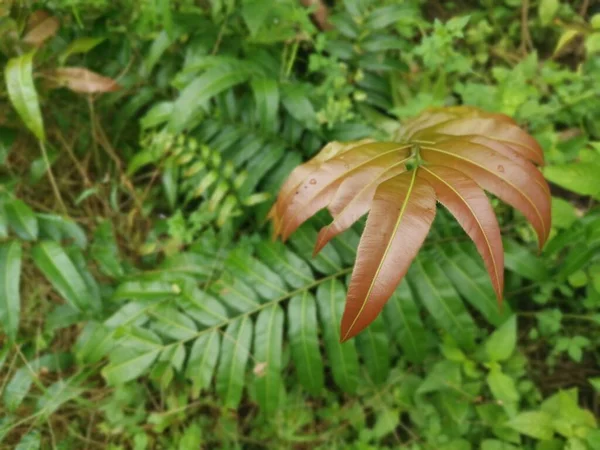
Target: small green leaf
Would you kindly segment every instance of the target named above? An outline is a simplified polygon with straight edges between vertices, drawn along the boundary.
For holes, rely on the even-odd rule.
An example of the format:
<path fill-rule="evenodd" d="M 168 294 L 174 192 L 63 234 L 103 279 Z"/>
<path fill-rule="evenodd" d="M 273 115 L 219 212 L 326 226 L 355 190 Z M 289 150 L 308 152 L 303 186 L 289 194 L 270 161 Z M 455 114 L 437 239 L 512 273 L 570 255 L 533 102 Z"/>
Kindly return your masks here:
<path fill-rule="evenodd" d="M 297 289 L 301 288 L 315 281 L 311 269 L 307 262 L 289 250 L 279 242 L 265 242 L 258 243 L 257 252 L 261 260 L 268 264 L 271 269 L 278 274 L 292 287 Z"/>
<path fill-rule="evenodd" d="M 175 307 L 168 305 L 161 305 L 150 312 L 155 321 L 153 324 L 153 329 L 162 335 L 178 341 L 185 341 L 191 339 L 197 335 L 198 333 L 197 327 L 194 321 L 185 314 L 178 311 Z"/>
<path fill-rule="evenodd" d="M 359 365 L 354 340 L 343 343 L 340 342 L 340 330 L 339 326 L 343 312 L 346 296 L 346 292 L 343 286 L 338 280 L 333 279 L 325 283 L 320 284 L 317 290 L 317 300 L 321 324 L 322 325 L 326 351 L 329 359 L 334 381 L 343 391 L 351 394 L 355 392 L 358 386 L 359 378 Z"/>
<path fill-rule="evenodd" d="M 559 165 L 552 165 L 543 169 L 544 175 L 548 180 L 566 189 L 581 195 L 590 196 L 600 200 L 600 185 L 597 181 L 600 177 L 600 164 L 589 162 L 575 163 Z"/>
<path fill-rule="evenodd" d="M 279 106 L 279 89 L 277 81 L 271 78 L 258 78 L 253 80 L 251 84 L 256 105 L 257 120 L 263 130 L 271 133 L 276 132 L 278 125 L 277 121 Z"/>
<path fill-rule="evenodd" d="M 60 380 L 51 385 L 38 400 L 37 405 L 37 411 L 41 416 L 42 419 L 46 419 L 65 403 L 79 396 L 83 392 L 83 388 L 77 387 L 75 378 L 71 378 L 66 380 Z"/>
<path fill-rule="evenodd" d="M 29 241 L 37 240 L 39 231 L 38 222 L 34 213 L 28 205 L 22 201 L 15 198 L 14 200 L 7 202 L 4 207 L 7 218 L 8 224 L 21 239 Z"/>
<path fill-rule="evenodd" d="M 40 449 L 41 443 L 41 436 L 39 431 L 35 430 L 24 435 L 14 449 L 17 450 L 36 450 Z"/>
<path fill-rule="evenodd" d="M 487 377 L 487 383 L 494 397 L 504 409 L 509 416 L 512 417 L 517 413 L 517 405 L 520 398 L 519 392 L 517 390 L 513 379 L 507 375 L 503 373 L 499 367 L 495 366 L 490 371 Z"/>
<path fill-rule="evenodd" d="M 324 373 L 323 362 L 319 348 L 319 343 L 316 305 L 314 297 L 305 290 L 302 294 L 294 297 L 290 301 L 287 308 L 288 316 L 287 329 L 290 342 L 292 357 L 300 383 L 311 395 L 317 395 L 322 391 L 324 384 Z"/>
<path fill-rule="evenodd" d="M 281 392 L 283 387 L 281 370 L 282 366 L 282 346 L 284 313 L 276 303 L 269 307 L 262 310 L 257 317 L 254 336 L 254 374 L 255 394 L 264 414 L 270 416 L 278 409 L 281 399 Z"/>
<path fill-rule="evenodd" d="M 110 355 L 110 363 L 102 371 L 102 375 L 110 385 L 119 385 L 137 378 L 147 372 L 164 348 L 160 338 L 152 331 L 139 328 L 132 328 L 125 332 Z"/>
<path fill-rule="evenodd" d="M 490 361 L 495 362 L 505 361 L 511 356 L 515 349 L 517 337 L 517 325 L 516 316 L 513 315 L 489 337 L 485 344 L 485 348 Z"/>
<path fill-rule="evenodd" d="M 6 243 L 0 245 L 0 325 L 8 337 L 13 341 L 16 337 L 19 325 L 20 307 L 20 290 L 21 260 L 22 252 L 20 244 L 15 241 Z"/>
<path fill-rule="evenodd" d="M 71 41 L 67 47 L 61 53 L 58 57 L 59 62 L 62 66 L 70 56 L 76 54 L 80 54 L 88 52 L 97 46 L 101 43 L 107 39 L 104 37 L 82 37 Z"/>
<path fill-rule="evenodd" d="M 231 322 L 224 333 L 219 364 L 216 377 L 216 390 L 223 402 L 223 405 L 228 408 L 236 408 L 240 403 L 245 383 L 244 377 L 247 363 L 250 353 L 250 348 L 252 340 L 252 323 L 248 316 L 244 316 Z"/>
<path fill-rule="evenodd" d="M 385 325 L 383 321 L 383 317 L 378 316 L 364 332 L 356 336 L 356 345 L 359 353 L 363 359 L 370 377 L 375 384 L 381 384 L 385 382 L 389 375 L 390 365 L 389 338 L 386 332 Z"/>
<path fill-rule="evenodd" d="M 532 411 L 528 412 L 524 412 L 519 414 L 506 423 L 508 424 L 506 425 L 524 435 L 541 440 L 548 440 L 552 439 L 554 433 L 553 428 L 553 417 L 545 412 L 539 411 Z"/>
<path fill-rule="evenodd" d="M 552 197 L 552 226 L 563 229 L 564 228 L 569 228 L 577 219 L 577 213 L 576 209 L 574 205 L 568 201 L 558 197 Z"/>
<path fill-rule="evenodd" d="M 69 304 L 72 307 L 79 311 L 97 310 L 100 306 L 97 297 L 92 294 L 88 288 L 84 279 L 72 261 L 59 244 L 52 241 L 42 241 L 31 249 L 31 254 L 36 265 L 44 274 L 54 287 Z"/>
<path fill-rule="evenodd" d="M 152 301 L 161 300 L 176 296 L 180 294 L 181 290 L 178 285 L 166 282 L 156 281 L 127 281 L 120 284 L 115 291 L 112 298 L 113 301 L 127 300 L 135 300 Z"/>
<path fill-rule="evenodd" d="M 45 135 L 43 122 L 38 97 L 33 80 L 33 59 L 35 50 L 9 60 L 5 68 L 5 76 L 7 89 L 9 97 L 14 107 L 29 130 L 41 141 L 45 141 Z"/>
<path fill-rule="evenodd" d="M 104 274 L 113 278 L 119 278 L 123 276 L 124 272 L 119 256 L 119 250 L 116 241 L 111 222 L 105 219 L 97 228 L 94 233 L 94 239 L 90 249 L 91 255 L 99 266 L 100 271 Z"/>
<path fill-rule="evenodd" d="M 247 80 L 250 76 L 250 72 L 242 68 L 237 64 L 224 64 L 214 66 L 209 69 L 203 74 L 196 78 L 182 90 L 174 104 L 169 123 L 169 129 L 173 132 L 180 132 L 188 125 L 193 116 L 199 112 L 201 105 L 209 100 L 216 95 L 230 88 Z"/>
<path fill-rule="evenodd" d="M 546 26 L 550 24 L 557 12 L 560 5 L 559 0 L 541 0 L 538 6 L 538 12 L 542 26 Z"/>
<path fill-rule="evenodd" d="M 220 350 L 220 337 L 219 330 L 215 330 L 201 335 L 195 340 L 191 350 L 185 374 L 187 379 L 192 380 L 192 398 L 197 398 L 200 392 L 209 387 L 217 362 Z"/>
<path fill-rule="evenodd" d="M 399 344 L 405 356 L 410 362 L 421 363 L 427 354 L 429 339 L 419 313 L 419 309 L 414 299 L 407 281 L 401 283 L 384 308 L 383 313 L 391 334 Z"/>
<path fill-rule="evenodd" d="M 408 274 L 409 283 L 414 286 L 419 298 L 440 327 L 450 334 L 462 348 L 468 349 L 473 348 L 476 328 L 472 318 L 458 294 L 451 283 L 435 260 L 421 257 L 417 257 Z"/>

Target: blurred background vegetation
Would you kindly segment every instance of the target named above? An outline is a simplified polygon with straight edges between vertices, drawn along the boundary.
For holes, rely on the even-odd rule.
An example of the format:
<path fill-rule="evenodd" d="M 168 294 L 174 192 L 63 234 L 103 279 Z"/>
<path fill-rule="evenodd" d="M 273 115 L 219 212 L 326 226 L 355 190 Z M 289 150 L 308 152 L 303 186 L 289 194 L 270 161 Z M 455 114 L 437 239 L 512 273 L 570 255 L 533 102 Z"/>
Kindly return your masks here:
<path fill-rule="evenodd" d="M 600 4 L 593 0 L 339 0 L 335 1 L 259 0 L 5 0 L 0 6 L 0 64 L 5 70 L 0 89 L 0 449 L 267 449 L 600 450 L 600 209 Z M 499 310 L 481 259 L 458 226 L 441 213 L 417 261 L 379 319 L 357 338 L 339 345 L 339 323 L 360 230 L 359 224 L 311 259 L 315 231 L 327 215 L 308 222 L 285 245 L 271 240 L 266 214 L 285 176 L 329 141 L 388 137 L 400 122 L 430 106 L 467 104 L 511 115 L 543 144 L 548 164 L 542 170 L 552 186 L 553 236 L 541 254 L 522 216 L 493 200 L 504 233 L 507 271 L 505 308 Z"/>

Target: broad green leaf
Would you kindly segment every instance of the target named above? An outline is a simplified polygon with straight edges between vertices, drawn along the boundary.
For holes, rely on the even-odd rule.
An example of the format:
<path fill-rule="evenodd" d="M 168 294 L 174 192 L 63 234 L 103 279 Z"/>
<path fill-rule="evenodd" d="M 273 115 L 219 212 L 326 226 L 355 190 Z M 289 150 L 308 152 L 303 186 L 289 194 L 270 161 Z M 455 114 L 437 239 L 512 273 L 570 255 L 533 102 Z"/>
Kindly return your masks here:
<path fill-rule="evenodd" d="M 409 282 L 413 285 L 420 299 L 441 328 L 447 332 L 462 346 L 467 349 L 473 348 L 475 335 L 476 327 L 471 317 L 451 283 L 434 260 L 417 257 L 409 273 Z"/>
<path fill-rule="evenodd" d="M 316 119 L 316 113 L 314 107 L 309 98 L 307 90 L 303 89 L 301 85 L 296 83 L 296 84 L 285 85 L 282 95 L 282 102 L 284 107 L 288 112 L 292 116 L 308 129 L 311 130 L 316 130 L 318 127 L 318 123 Z"/>
<path fill-rule="evenodd" d="M 401 283 L 384 308 L 383 313 L 387 323 L 390 333 L 399 344 L 405 357 L 410 361 L 416 363 L 422 362 L 425 357 L 430 346 L 428 345 L 429 337 L 421 320 L 418 307 L 414 300 L 407 281 Z"/>
<path fill-rule="evenodd" d="M 59 244 L 52 241 L 40 241 L 31 251 L 34 262 L 43 273 L 53 286 L 68 303 L 72 307 L 77 310 L 86 312 L 92 310 L 97 310 L 100 306 L 96 298 L 89 290 L 84 279 L 77 269 L 73 262 Z"/>
<path fill-rule="evenodd" d="M 110 363 L 102 369 L 102 375 L 109 384 L 114 385 L 119 385 L 137 378 L 147 372 L 164 348 L 160 338 L 152 331 L 139 328 L 133 328 L 125 331 L 123 335 L 109 355 Z"/>
<path fill-rule="evenodd" d="M 68 46 L 64 49 L 58 57 L 59 62 L 62 66 L 70 56 L 76 54 L 83 54 L 87 53 L 104 41 L 107 37 L 82 37 L 74 40 L 70 42 Z"/>
<path fill-rule="evenodd" d="M 242 16 L 250 32 L 250 36 L 255 36 L 261 28 L 269 15 L 272 5 L 264 0 L 249 0 L 244 2 L 241 11 Z"/>
<path fill-rule="evenodd" d="M 332 278 L 330 281 L 320 284 L 317 290 L 317 301 L 321 326 L 322 326 L 326 352 L 328 356 L 334 381 L 343 391 L 351 394 L 355 392 L 358 386 L 359 378 L 359 371 L 358 356 L 355 347 L 354 341 L 340 342 L 341 338 L 339 325 L 343 312 L 346 297 L 346 293 L 342 283 Z"/>
<path fill-rule="evenodd" d="M 24 435 L 14 449 L 17 450 L 36 450 L 40 449 L 41 445 L 41 436 L 39 431 L 33 430 Z"/>
<path fill-rule="evenodd" d="M 277 273 L 293 288 L 299 289 L 314 281 L 311 269 L 308 263 L 289 250 L 279 242 L 269 242 L 263 241 L 257 247 L 257 251 L 258 255 L 273 271 Z"/>
<path fill-rule="evenodd" d="M 38 376 L 38 372 L 42 369 L 48 372 L 63 371 L 71 365 L 72 361 L 71 355 L 66 353 L 57 353 L 44 355 L 34 360 L 27 361 L 27 364 L 17 369 L 10 380 L 6 385 L 3 392 L 3 400 L 4 404 L 9 411 L 14 411 L 19 407 L 31 388 L 34 378 Z"/>
<path fill-rule="evenodd" d="M 385 331 L 385 325 L 382 317 L 378 316 L 365 331 L 356 337 L 356 345 L 359 353 L 362 358 L 371 379 L 376 384 L 382 384 L 387 380 L 390 369 L 389 338 Z"/>
<path fill-rule="evenodd" d="M 254 338 L 254 350 L 253 354 L 255 394 L 264 414 L 271 416 L 280 407 L 282 387 L 282 346 L 284 313 L 278 305 L 275 303 L 260 312 L 256 320 Z"/>
<path fill-rule="evenodd" d="M 489 337 L 485 344 L 486 353 L 492 362 L 499 362 L 507 360 L 515 350 L 517 338 L 517 323 L 516 316 L 513 315 Z"/>
<path fill-rule="evenodd" d="M 0 325 L 2 329 L 12 341 L 16 338 L 19 325 L 20 307 L 20 290 L 21 260 L 22 252 L 20 244 L 15 241 L 6 243 L 0 245 Z"/>
<path fill-rule="evenodd" d="M 277 121 L 279 105 L 279 88 L 277 82 L 271 78 L 258 78 L 253 80 L 251 84 L 256 105 L 257 120 L 263 130 L 270 133 L 276 132 L 278 125 Z"/>
<path fill-rule="evenodd" d="M 216 95 L 238 84 L 245 82 L 250 77 L 250 72 L 246 70 L 240 70 L 239 65 L 224 64 L 212 67 L 203 74 L 196 78 L 182 90 L 174 104 L 169 123 L 169 128 L 171 132 L 180 132 L 187 126 L 194 115 L 199 112 L 199 107 L 204 103 Z"/>
<path fill-rule="evenodd" d="M 252 320 L 247 316 L 244 316 L 231 322 L 225 330 L 220 355 L 220 360 L 216 377 L 216 390 L 222 401 L 224 406 L 228 408 L 235 408 L 239 405 L 242 395 L 245 382 L 245 372 L 247 363 L 250 353 L 250 348 L 252 341 Z"/>
<path fill-rule="evenodd" d="M 190 288 L 186 287 L 181 299 L 181 307 L 189 316 L 202 325 L 208 327 L 217 325 L 227 321 L 228 317 L 225 307 L 214 297 L 206 293 L 195 287 Z"/>
<path fill-rule="evenodd" d="M 263 299 L 268 300 L 272 300 L 286 294 L 287 290 L 283 281 L 278 275 L 262 263 L 243 251 L 234 251 L 228 257 L 226 263 L 227 268 L 234 276 L 238 276 L 250 286 L 252 286 Z"/>
<path fill-rule="evenodd" d="M 198 331 L 194 321 L 186 315 L 178 311 L 174 306 L 166 305 L 160 305 L 160 306 L 152 310 L 151 314 L 154 319 L 154 322 L 152 328 L 160 334 L 175 340 L 187 341 L 197 335 Z"/>
<path fill-rule="evenodd" d="M 526 248 L 520 245 L 515 241 L 511 239 L 504 239 L 503 244 L 505 252 L 505 267 L 519 275 L 531 280 L 541 282 L 549 279 L 549 274 L 544 262 L 534 255 Z"/>
<path fill-rule="evenodd" d="M 76 357 L 77 361 L 83 364 L 94 364 L 100 361 L 113 348 L 115 343 L 112 330 L 104 324 L 92 321 L 88 321 L 85 325 L 78 338 L 73 349 Z"/>
<path fill-rule="evenodd" d="M 494 325 L 500 325 L 511 313 L 510 305 L 505 301 L 500 308 L 489 277 L 481 263 L 480 257 L 469 242 L 463 244 L 455 243 L 445 244 L 438 247 L 440 259 L 440 264 L 445 273 L 451 281 L 456 290 L 475 308 L 480 312 L 487 321 Z"/>
<path fill-rule="evenodd" d="M 191 350 L 185 373 L 187 379 L 191 380 L 192 384 L 192 398 L 197 398 L 202 390 L 207 389 L 210 385 L 220 352 L 220 343 L 221 345 L 219 330 L 213 330 L 208 333 L 202 334 L 195 340 Z"/>
<path fill-rule="evenodd" d="M 168 121 L 174 108 L 174 103 L 169 101 L 156 102 L 141 118 L 139 122 L 142 129 L 148 129 L 162 124 Z M 135 167 L 131 163 L 128 172 L 130 173 L 134 172 Z"/>
<path fill-rule="evenodd" d="M 81 226 L 74 221 L 54 214 L 37 214 L 39 226 L 39 232 L 40 238 L 47 238 L 59 241 L 64 240 L 72 241 L 78 248 L 83 249 L 87 247 L 87 238 L 86 233 Z"/>
<path fill-rule="evenodd" d="M 520 396 L 517 390 L 513 379 L 507 375 L 503 373 L 499 367 L 493 367 L 490 371 L 487 377 L 487 383 L 495 399 L 499 401 L 505 410 L 509 417 L 514 417 L 517 411 L 517 406 Z"/>
<path fill-rule="evenodd" d="M 28 241 L 32 241 L 38 239 L 38 223 L 34 213 L 28 205 L 22 201 L 17 199 L 5 203 L 4 207 L 7 219 L 9 225 L 20 238 Z"/>
<path fill-rule="evenodd" d="M 37 410 L 40 414 L 42 419 L 46 419 L 65 403 L 81 395 L 83 388 L 77 386 L 77 378 L 73 377 L 66 380 L 61 379 L 49 386 L 41 397 L 37 400 Z"/>
<path fill-rule="evenodd" d="M 576 221 L 578 216 L 577 211 L 574 205 L 568 201 L 558 197 L 552 197 L 552 226 L 563 229 L 564 228 L 568 228 Z"/>
<path fill-rule="evenodd" d="M 554 165 L 544 168 L 544 175 L 550 181 L 566 189 L 581 195 L 590 196 L 600 200 L 600 187 L 597 181 L 600 177 L 600 163 L 586 162 L 581 162 L 562 165 Z"/>
<path fill-rule="evenodd" d="M 8 411 L 13 412 L 18 408 L 28 393 L 33 383 L 33 376 L 27 368 L 21 368 L 15 372 L 15 373 L 4 389 L 3 394 L 3 403 Z"/>
<path fill-rule="evenodd" d="M 118 301 L 127 299 L 132 300 L 153 301 L 160 300 L 177 296 L 181 293 L 181 289 L 178 285 L 159 281 L 127 281 L 119 284 L 112 297 L 113 301 Z"/>
<path fill-rule="evenodd" d="M 315 299 L 307 290 L 301 294 L 293 297 L 288 304 L 287 310 L 288 316 L 287 327 L 291 350 L 291 354 L 299 381 L 306 390 L 312 395 L 318 395 L 322 391 L 324 384 L 324 373 L 323 362 L 319 348 L 317 315 Z"/>
<path fill-rule="evenodd" d="M 383 6 L 373 10 L 368 16 L 364 25 L 368 30 L 379 30 L 387 27 L 397 22 L 410 21 L 416 19 L 416 9 L 409 3 L 405 3 L 403 4 L 391 4 L 388 6 Z"/>
<path fill-rule="evenodd" d="M 148 52 L 144 59 L 143 66 L 144 73 L 147 77 L 151 74 L 156 64 L 164 53 L 170 46 L 174 40 L 169 34 L 166 30 L 164 30 L 158 34 L 152 43 Z"/>
<path fill-rule="evenodd" d="M 239 278 L 235 276 L 223 276 L 218 283 L 218 292 L 223 302 L 232 310 L 242 313 L 258 308 L 260 305 L 260 301 L 258 295 L 255 290 Z"/>
<path fill-rule="evenodd" d="M 527 412 L 523 412 L 512 418 L 506 425 L 522 434 L 536 439 L 545 440 L 552 439 L 554 433 L 553 428 L 553 417 L 545 412 L 539 411 L 531 411 Z"/>
<path fill-rule="evenodd" d="M 298 229 L 289 239 L 297 254 L 304 258 L 314 269 L 323 274 L 329 275 L 339 272 L 342 268 L 342 262 L 339 254 L 334 247 L 330 245 L 323 248 L 314 258 L 312 254 L 312 249 L 317 238 L 317 233 L 310 224 L 305 224 Z"/>
<path fill-rule="evenodd" d="M 123 276 L 124 272 L 119 256 L 119 252 L 111 222 L 106 220 L 99 224 L 94 233 L 94 239 L 90 249 L 92 258 L 96 261 L 102 273 L 113 278 L 119 278 Z"/>
<path fill-rule="evenodd" d="M 427 376 L 423 381 L 416 392 L 418 394 L 425 394 L 445 390 L 453 390 L 461 386 L 461 380 L 462 380 L 460 364 L 454 361 L 443 360 L 435 364 L 428 372 Z"/>
<path fill-rule="evenodd" d="M 5 77 L 8 94 L 12 104 L 29 130 L 41 141 L 45 141 L 45 132 L 38 97 L 33 80 L 33 59 L 35 50 L 9 60 L 5 67 Z"/>

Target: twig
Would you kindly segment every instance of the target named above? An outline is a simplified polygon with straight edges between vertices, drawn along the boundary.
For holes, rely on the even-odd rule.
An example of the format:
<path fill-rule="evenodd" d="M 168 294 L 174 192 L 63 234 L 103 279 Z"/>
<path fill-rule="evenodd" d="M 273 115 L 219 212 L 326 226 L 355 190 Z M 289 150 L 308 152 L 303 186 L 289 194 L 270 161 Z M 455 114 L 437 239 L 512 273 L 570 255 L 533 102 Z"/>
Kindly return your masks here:
<path fill-rule="evenodd" d="M 528 25 L 528 20 L 529 0 L 522 0 L 521 19 L 521 44 L 520 49 L 523 54 L 527 55 L 529 49 L 532 49 L 533 47 Z"/>
<path fill-rule="evenodd" d="M 579 13 L 579 14 L 583 19 L 587 15 L 587 11 L 589 7 L 589 0 L 584 0 L 581 6 Z"/>
<path fill-rule="evenodd" d="M 55 196 L 58 202 L 60 207 L 65 215 L 69 216 L 68 212 L 61 195 L 57 184 L 52 171 L 48 156 L 44 142 L 40 140 L 39 145 L 41 150 L 51 186 Z"/>

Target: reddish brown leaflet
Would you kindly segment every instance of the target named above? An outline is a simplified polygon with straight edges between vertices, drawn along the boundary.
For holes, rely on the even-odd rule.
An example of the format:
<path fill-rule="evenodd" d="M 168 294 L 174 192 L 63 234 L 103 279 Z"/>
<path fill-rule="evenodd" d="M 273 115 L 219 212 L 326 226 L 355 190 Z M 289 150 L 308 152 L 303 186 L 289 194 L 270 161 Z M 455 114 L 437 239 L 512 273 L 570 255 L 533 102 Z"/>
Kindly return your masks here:
<path fill-rule="evenodd" d="M 319 233 L 315 249 L 316 254 L 334 237 L 345 230 L 365 214 L 369 213 L 365 230 L 359 245 L 341 326 L 342 342 L 355 336 L 375 319 L 404 276 L 427 236 L 435 215 L 436 201 L 445 206 L 474 242 L 483 259 L 500 303 L 503 291 L 504 256 L 498 223 L 484 190 L 488 191 L 521 212 L 534 227 L 541 249 L 548 237 L 551 224 L 549 187 L 535 164 L 543 164 L 543 152 L 538 143 L 509 117 L 501 114 L 491 114 L 475 108 L 461 106 L 431 109 L 405 124 L 396 136 L 396 141 L 379 143 L 368 140 L 357 142 L 329 144 L 312 160 L 296 168 L 284 184 L 270 214 L 275 226 L 275 233 L 285 240 L 305 221 L 326 206 L 334 220 Z"/>

